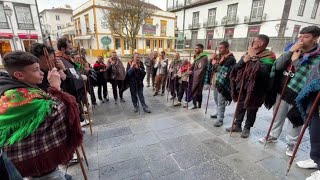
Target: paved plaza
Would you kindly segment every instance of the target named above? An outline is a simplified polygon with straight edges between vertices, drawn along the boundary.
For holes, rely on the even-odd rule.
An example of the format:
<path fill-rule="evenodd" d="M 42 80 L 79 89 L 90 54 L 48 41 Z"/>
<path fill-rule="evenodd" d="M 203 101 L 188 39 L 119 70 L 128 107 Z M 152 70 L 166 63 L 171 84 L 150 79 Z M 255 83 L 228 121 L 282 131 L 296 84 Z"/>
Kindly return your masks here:
<path fill-rule="evenodd" d="M 89 163 L 87 170 L 89 180 L 150 180 L 154 179 L 165 180 L 198 180 L 202 179 L 215 180 L 270 180 L 279 179 L 302 180 L 309 176 L 315 170 L 307 170 L 299 169 L 294 163 L 288 176 L 285 175 L 289 157 L 285 155 L 285 130 L 281 135 L 279 143 L 273 144 L 268 144 L 265 149 L 258 139 L 265 135 L 272 117 L 272 112 L 262 108 L 258 111 L 257 120 L 249 138 L 243 140 L 238 133 L 233 133 L 231 137 L 225 130 L 231 123 L 235 107 L 235 103 L 227 107 L 224 126 L 220 128 L 213 127 L 214 120 L 209 117 L 210 113 L 214 112 L 215 106 L 211 97 L 207 118 L 203 119 L 208 90 L 204 92 L 203 109 L 190 110 L 180 107 L 173 107 L 171 102 L 166 102 L 166 96 L 152 97 L 153 92 L 151 88 L 144 88 L 145 98 L 151 110 L 152 114 L 145 114 L 141 108 L 141 114 L 134 113 L 129 90 L 124 93 L 126 102 L 115 104 L 112 95 L 112 90 L 108 83 L 110 101 L 99 105 L 94 112 L 93 136 L 90 136 L 89 127 L 84 128 L 86 132 L 84 141 Z M 307 160 L 310 147 L 308 131 L 301 145 L 296 160 Z M 72 175 L 74 179 L 83 179 L 80 166 L 76 165 L 67 168 L 67 173 Z"/>

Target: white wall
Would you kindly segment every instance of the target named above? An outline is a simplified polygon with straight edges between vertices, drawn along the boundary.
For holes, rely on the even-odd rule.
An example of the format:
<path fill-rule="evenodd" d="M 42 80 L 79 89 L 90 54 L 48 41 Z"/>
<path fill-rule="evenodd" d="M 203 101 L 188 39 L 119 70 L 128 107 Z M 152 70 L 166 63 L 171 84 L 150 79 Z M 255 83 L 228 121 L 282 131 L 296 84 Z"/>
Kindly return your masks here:
<path fill-rule="evenodd" d="M 41 43 L 43 42 L 41 31 L 41 29 L 38 16 L 37 9 L 35 5 L 35 1 L 33 0 L 12 0 L 9 2 L 10 1 L 5 1 L 4 4 L 4 6 L 8 5 L 13 11 L 11 18 L 15 37 L 16 37 L 14 40 L 9 38 L 10 42 L 15 41 L 15 42 L 17 46 L 17 50 L 24 50 L 24 46 L 22 40 L 18 39 L 17 34 L 18 33 L 25 33 L 26 35 L 30 31 L 18 29 L 18 27 L 17 20 L 15 15 L 13 3 L 30 4 L 30 6 L 33 22 L 35 30 L 34 28 L 32 31 L 31 29 L 30 34 L 37 34 L 38 36 L 38 40 L 35 40 Z M 8 22 L 10 29 L 0 29 L 1 32 L 8 33 L 12 33 L 10 22 Z M 12 43 L 11 44 L 11 49 L 14 50 L 14 47 Z"/>
<path fill-rule="evenodd" d="M 307 0 L 303 16 L 298 16 L 298 12 L 301 0 L 292 0 L 291 8 L 290 10 L 289 19 L 294 20 L 306 22 L 313 24 L 315 24 L 320 25 L 320 5 L 319 5 L 316 17 L 316 19 L 311 19 L 312 9 L 313 11 L 314 4 L 316 0 Z"/>

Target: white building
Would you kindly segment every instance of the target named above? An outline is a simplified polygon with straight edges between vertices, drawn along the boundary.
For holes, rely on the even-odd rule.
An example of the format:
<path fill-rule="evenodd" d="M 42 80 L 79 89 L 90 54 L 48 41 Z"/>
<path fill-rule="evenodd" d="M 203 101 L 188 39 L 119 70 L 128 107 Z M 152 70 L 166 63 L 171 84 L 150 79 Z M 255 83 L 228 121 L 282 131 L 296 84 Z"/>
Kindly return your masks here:
<path fill-rule="evenodd" d="M 43 42 L 38 13 L 36 1 L 34 0 L 11 0 L 9 1 L 0 1 L 0 55 L 2 56 L 6 53 L 15 50 L 29 50 L 30 45 L 36 42 Z M 6 12 L 10 11 L 11 8 L 11 13 L 6 14 Z"/>
<path fill-rule="evenodd" d="M 103 14 L 102 10 L 107 10 L 108 8 L 105 0 L 90 0 L 74 10 L 73 15 L 75 23 L 76 35 L 74 42 L 76 46 L 79 45 L 87 50 L 87 54 L 95 56 L 101 55 L 101 54 L 115 50 L 119 54 L 130 54 L 130 48 L 121 37 L 111 32 L 106 25 L 106 23 L 103 19 Z M 146 20 L 147 27 L 155 28 L 156 32 L 142 35 L 142 28 L 141 28 L 136 40 L 136 48 L 134 51 L 142 53 L 146 53 L 152 50 L 159 51 L 163 50 L 168 51 L 174 49 L 174 31 L 175 17 L 174 13 L 163 11 L 159 9 L 152 17 Z"/>
<path fill-rule="evenodd" d="M 222 0 L 187 0 L 184 6 L 184 0 L 167 0 L 167 10 L 176 13 L 177 21 L 176 30 L 177 44 L 177 48 L 183 49 L 184 48 L 192 47 L 197 43 L 203 43 L 207 49 L 214 49 L 216 42 L 225 39 L 229 40 L 235 50 L 240 49 L 247 46 L 248 41 L 248 37 L 253 37 L 258 34 L 267 34 L 271 39 L 270 46 L 280 51 L 289 42 L 293 41 L 297 36 L 299 31 L 304 27 L 312 25 L 316 25 L 320 26 L 320 21 L 319 0 Z"/>
<path fill-rule="evenodd" d="M 69 24 L 73 22 L 73 17 L 72 13 L 73 11 L 69 5 L 65 5 L 65 7 L 51 8 L 53 9 L 46 9 L 41 12 L 40 13 L 41 21 L 43 32 L 46 36 L 50 35 L 53 45 L 55 46 L 57 39 L 62 37 L 62 28 Z"/>

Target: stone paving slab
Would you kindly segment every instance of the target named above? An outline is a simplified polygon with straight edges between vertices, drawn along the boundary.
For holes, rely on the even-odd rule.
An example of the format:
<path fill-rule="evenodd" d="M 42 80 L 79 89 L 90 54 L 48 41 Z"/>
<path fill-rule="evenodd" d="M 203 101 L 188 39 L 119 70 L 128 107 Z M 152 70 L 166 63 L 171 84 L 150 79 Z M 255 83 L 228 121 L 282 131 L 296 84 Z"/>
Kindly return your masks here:
<path fill-rule="evenodd" d="M 84 143 L 89 164 L 87 171 L 89 180 L 123 180 L 152 180 L 156 179 L 165 180 L 269 180 L 285 179 L 298 180 L 307 178 L 315 170 L 303 170 L 298 168 L 294 162 L 291 171 L 287 177 L 284 177 L 289 157 L 285 155 L 286 143 L 286 124 L 278 142 L 274 144 L 269 144 L 264 148 L 263 144 L 259 142 L 259 138 L 264 137 L 269 126 L 272 116 L 272 112 L 262 108 L 258 111 L 256 124 L 251 130 L 251 135 L 246 139 L 240 138 L 240 133 L 235 133 L 231 136 L 224 130 L 231 125 L 236 104 L 232 104 L 226 108 L 224 124 L 221 128 L 212 127 L 215 120 L 210 118 L 210 114 L 215 112 L 216 107 L 212 97 L 210 98 L 208 112 L 205 118 L 204 114 L 205 100 L 202 109 L 190 110 L 180 107 L 173 107 L 171 101 L 167 102 L 165 96 L 153 97 L 151 88 L 145 88 L 144 92 L 146 101 L 152 112 L 151 114 L 142 113 L 134 113 L 129 91 L 124 92 L 125 103 L 114 104 L 114 100 L 104 103 L 95 108 L 94 113 L 93 136 L 89 132 L 89 128 L 85 127 Z M 304 160 L 309 158 L 309 136 L 307 132 L 298 152 L 296 160 Z M 67 173 L 72 175 L 74 179 L 83 179 L 79 164 L 67 168 Z M 207 91 L 204 91 L 204 97 L 207 98 Z M 111 87 L 108 92 L 112 92 Z"/>

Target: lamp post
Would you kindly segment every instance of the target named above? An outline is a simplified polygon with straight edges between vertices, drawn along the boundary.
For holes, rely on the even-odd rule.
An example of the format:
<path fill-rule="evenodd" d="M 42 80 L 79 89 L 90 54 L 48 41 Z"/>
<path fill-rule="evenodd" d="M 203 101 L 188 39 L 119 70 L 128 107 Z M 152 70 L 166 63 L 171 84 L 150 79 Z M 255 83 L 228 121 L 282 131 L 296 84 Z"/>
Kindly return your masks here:
<path fill-rule="evenodd" d="M 3 10 L 4 10 L 6 16 L 8 17 L 12 31 L 13 35 L 12 43 L 13 41 L 14 50 L 18 50 L 17 49 L 15 42 L 15 35 L 14 30 L 12 25 L 12 21 L 11 18 L 13 10 L 12 10 L 8 5 L 4 6 Z"/>

